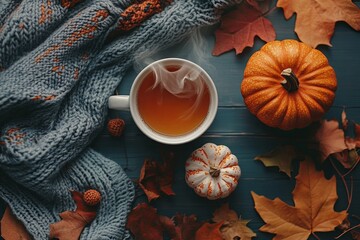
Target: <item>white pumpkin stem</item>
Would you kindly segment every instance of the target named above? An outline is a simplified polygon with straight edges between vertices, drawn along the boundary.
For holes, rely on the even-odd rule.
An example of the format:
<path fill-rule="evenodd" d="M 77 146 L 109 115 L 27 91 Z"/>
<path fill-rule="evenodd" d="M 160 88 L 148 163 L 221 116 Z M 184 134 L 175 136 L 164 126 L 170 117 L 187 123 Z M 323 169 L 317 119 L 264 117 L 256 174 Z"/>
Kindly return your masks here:
<path fill-rule="evenodd" d="M 214 177 L 218 177 L 220 174 L 220 169 L 217 167 L 210 166 L 210 171 L 209 171 L 211 176 Z"/>
<path fill-rule="evenodd" d="M 284 78 L 284 79 L 281 83 L 284 88 L 289 92 L 291 92 L 296 91 L 299 87 L 299 81 L 295 74 L 293 72 L 291 68 L 286 68 L 288 69 L 284 69 L 281 73 L 281 76 L 285 77 Z"/>

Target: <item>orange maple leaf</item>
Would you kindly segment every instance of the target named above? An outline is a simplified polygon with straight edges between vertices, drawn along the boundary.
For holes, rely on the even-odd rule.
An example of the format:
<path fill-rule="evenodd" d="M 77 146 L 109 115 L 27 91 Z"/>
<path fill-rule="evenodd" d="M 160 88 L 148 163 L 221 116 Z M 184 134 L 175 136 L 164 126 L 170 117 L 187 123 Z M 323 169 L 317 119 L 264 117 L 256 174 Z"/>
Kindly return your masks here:
<path fill-rule="evenodd" d="M 234 49 L 236 50 L 236 54 L 240 54 L 247 47 L 253 47 L 255 35 L 256 36 L 260 37 L 263 41 L 267 42 L 275 40 L 276 35 L 275 31 L 271 22 L 263 16 L 263 13 L 248 4 L 245 1 L 242 5 L 238 5 L 236 9 L 226 14 L 222 18 L 220 27 L 216 31 L 216 41 L 215 46 L 213 50 L 213 55 L 217 56 L 223 53 Z"/>
<path fill-rule="evenodd" d="M 90 223 L 95 219 L 96 215 L 96 206 L 88 206 L 84 201 L 82 193 L 75 191 L 71 191 L 72 197 L 76 204 L 76 211 L 65 211 L 59 214 L 62 220 L 59 221 L 50 225 L 50 239 L 55 238 L 61 240 L 75 240 L 79 239 L 82 232 L 86 225 Z"/>
<path fill-rule="evenodd" d="M 348 147 L 345 142 L 345 137 L 343 129 L 339 129 L 339 125 L 338 121 L 334 120 L 324 120 L 320 122 L 320 126 L 315 135 L 315 139 L 316 141 L 319 145 L 319 149 L 321 154 L 321 159 L 319 160 L 323 161 L 331 154 L 341 152 L 345 149 L 349 148 Z"/>
<path fill-rule="evenodd" d="M 197 231 L 195 236 L 195 240 L 223 240 L 223 238 L 221 234 L 220 229 L 223 224 L 223 222 L 219 222 L 221 223 L 204 223 Z"/>
<path fill-rule="evenodd" d="M 173 153 L 168 153 L 164 158 L 164 163 L 159 163 L 156 161 L 145 159 L 145 160 L 141 169 L 139 179 L 139 185 L 143 190 L 147 197 L 149 202 L 160 197 L 160 194 L 163 193 L 169 196 L 175 195 L 172 189 L 173 176 L 174 168 L 174 157 Z"/>
<path fill-rule="evenodd" d="M 13 240 L 17 239 L 30 240 L 32 239 L 31 235 L 28 233 L 25 227 L 22 222 L 18 219 L 16 217 L 12 212 L 12 211 L 8 205 L 5 210 L 4 214 L 0 222 L 0 239 Z"/>
<path fill-rule="evenodd" d="M 329 42 L 334 32 L 335 23 L 339 21 L 343 21 L 349 24 L 354 29 L 358 31 L 360 30 L 360 9 L 350 0 L 304 0 L 300 1 L 288 0 L 279 0 L 277 3 L 277 7 L 283 8 L 285 18 L 290 19 L 295 12 L 296 16 L 295 30 L 300 40 L 314 47 L 316 47 L 321 44 L 332 46 Z"/>
<path fill-rule="evenodd" d="M 316 170 L 314 164 L 308 159 L 301 162 L 299 172 L 296 178 L 296 185 L 293 194 L 293 199 L 296 206 L 289 206 L 278 198 L 271 200 L 252 192 L 252 194 L 255 204 L 255 208 L 266 224 L 259 229 L 262 231 L 276 234 L 273 240 L 284 239 L 291 239 L 304 240 L 316 232 L 326 232 L 334 230 L 334 228 L 341 224 L 343 220 L 347 217 L 346 211 L 338 212 L 334 211 L 334 205 L 338 197 L 336 191 L 336 180 L 335 176 L 328 180 L 324 176 L 323 172 Z"/>

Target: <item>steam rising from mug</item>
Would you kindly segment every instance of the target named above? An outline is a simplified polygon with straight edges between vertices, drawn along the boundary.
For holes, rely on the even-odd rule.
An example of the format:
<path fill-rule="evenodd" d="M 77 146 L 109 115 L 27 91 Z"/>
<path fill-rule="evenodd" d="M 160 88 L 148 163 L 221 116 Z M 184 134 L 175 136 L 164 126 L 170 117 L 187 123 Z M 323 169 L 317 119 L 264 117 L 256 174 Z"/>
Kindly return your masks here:
<path fill-rule="evenodd" d="M 188 64 L 184 64 L 180 66 L 166 66 L 159 64 L 154 66 L 152 69 L 155 79 L 154 85 L 153 85 L 151 90 L 158 87 L 162 90 L 165 90 L 175 96 L 179 98 L 194 98 L 194 104 L 186 111 L 182 117 L 185 118 L 189 117 L 194 114 L 200 103 L 202 96 L 204 92 L 205 84 L 202 79 L 200 70 L 196 69 Z M 161 105 L 161 102 L 157 103 Z M 161 101 L 164 99 L 160 99 Z"/>
<path fill-rule="evenodd" d="M 180 98 L 191 98 L 196 97 L 194 104 L 184 115 L 184 116 L 193 114 L 196 110 L 205 88 L 206 87 L 202 79 L 200 70 L 194 68 L 187 64 L 186 64 L 169 69 L 168 66 L 160 65 L 160 64 L 153 67 L 153 71 L 155 76 L 155 83 L 153 88 L 159 87 Z M 194 62 L 206 67 L 209 70 L 214 70 L 208 59 L 212 55 L 208 55 L 208 45 L 203 36 L 209 30 L 205 29 L 192 31 L 188 36 L 183 46 L 184 49 L 179 52 L 187 52 L 190 54 L 185 58 L 191 58 Z M 136 55 L 135 60 L 135 68 L 141 69 L 148 65 L 157 58 L 163 58 L 162 56 L 161 49 L 149 49 L 146 51 L 142 51 L 142 55 Z"/>

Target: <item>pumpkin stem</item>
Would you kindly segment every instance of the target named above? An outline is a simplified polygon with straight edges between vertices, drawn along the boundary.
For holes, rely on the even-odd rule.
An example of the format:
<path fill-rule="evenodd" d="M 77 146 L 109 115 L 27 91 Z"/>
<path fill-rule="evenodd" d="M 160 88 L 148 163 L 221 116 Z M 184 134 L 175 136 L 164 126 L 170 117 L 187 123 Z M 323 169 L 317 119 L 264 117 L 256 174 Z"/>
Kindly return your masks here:
<path fill-rule="evenodd" d="M 299 87 L 299 81 L 295 74 L 293 72 L 291 68 L 286 68 L 288 69 L 284 69 L 281 73 L 281 77 L 282 76 L 285 78 L 281 83 L 284 88 L 289 92 L 296 91 Z"/>
<path fill-rule="evenodd" d="M 218 177 L 220 174 L 220 169 L 219 168 L 210 166 L 210 171 L 209 171 L 211 176 L 214 177 Z"/>

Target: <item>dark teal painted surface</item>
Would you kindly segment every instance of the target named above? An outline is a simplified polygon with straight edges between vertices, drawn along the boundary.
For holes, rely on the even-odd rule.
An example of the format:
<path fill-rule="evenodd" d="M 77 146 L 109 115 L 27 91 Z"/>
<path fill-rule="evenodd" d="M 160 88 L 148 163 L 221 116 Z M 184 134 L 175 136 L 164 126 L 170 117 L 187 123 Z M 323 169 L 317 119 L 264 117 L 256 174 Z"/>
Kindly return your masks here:
<path fill-rule="evenodd" d="M 215 208 L 226 202 L 244 218 L 252 221 L 247 225 L 259 235 L 256 239 L 271 239 L 273 235 L 261 232 L 257 229 L 264 224 L 255 210 L 250 190 L 272 199 L 279 196 L 283 201 L 293 205 L 291 193 L 295 183 L 294 179 L 290 179 L 276 168 L 265 168 L 261 162 L 253 160 L 255 156 L 267 152 L 277 146 L 294 140 L 303 131 L 284 132 L 265 126 L 249 113 L 245 106 L 239 90 L 245 65 L 250 56 L 265 43 L 256 38 L 254 47 L 246 49 L 243 54 L 236 56 L 234 52 L 230 52 L 217 57 L 211 56 L 211 52 L 214 45 L 214 37 L 213 32 L 207 30 L 204 39 L 207 44 L 205 55 L 209 62 L 199 62 L 212 77 L 217 87 L 219 96 L 219 108 L 217 116 L 213 124 L 203 136 L 189 143 L 176 146 L 169 146 L 152 141 L 142 134 L 137 128 L 132 120 L 129 112 L 121 112 L 111 111 L 110 116 L 121 116 L 126 122 L 126 128 L 122 137 L 118 139 L 111 138 L 105 131 L 94 141 L 92 146 L 104 155 L 115 161 L 125 168 L 128 175 L 134 180 L 138 178 L 140 169 L 145 158 L 160 160 L 163 152 L 174 151 L 176 159 L 176 164 L 173 188 L 177 196 L 163 197 L 150 203 L 157 208 L 159 213 L 170 217 L 177 213 L 190 214 L 196 214 L 200 220 L 210 219 Z M 191 152 L 207 142 L 227 145 L 238 158 L 242 173 L 238 187 L 231 196 L 223 200 L 211 201 L 197 196 L 186 184 L 184 180 L 184 163 Z M 318 48 L 328 57 L 330 63 L 336 71 L 338 80 L 338 88 L 334 105 L 324 118 L 340 118 L 341 110 L 346 107 L 348 118 L 360 123 L 360 33 L 355 31 L 343 23 L 338 23 L 331 41 L 333 47 L 322 46 Z M 294 18 L 288 21 L 284 20 L 281 9 L 277 9 L 267 16 L 272 22 L 276 30 L 278 40 L 289 38 L 298 39 L 293 31 L 294 27 Z M 181 57 L 196 61 L 191 49 L 185 47 L 183 42 L 170 49 L 167 49 L 156 55 L 154 59 L 165 57 Z M 354 215 L 360 216 L 360 170 L 358 166 L 353 173 L 354 180 L 353 201 L 349 212 Z M 127 94 L 139 69 L 128 72 L 118 89 L 121 94 Z M 340 197 L 336 205 L 336 210 L 343 210 L 346 206 L 346 196 L 343 187 L 338 178 L 338 193 Z M 321 239 L 332 239 L 338 233 L 318 234 Z M 328 161 L 325 166 L 327 176 L 331 176 L 334 172 Z M 144 196 L 139 196 L 135 202 L 147 201 Z M 358 224 L 360 219 L 351 218 L 354 224 Z M 348 235 L 341 239 L 350 239 Z M 293 174 L 295 176 L 298 163 Z"/>

